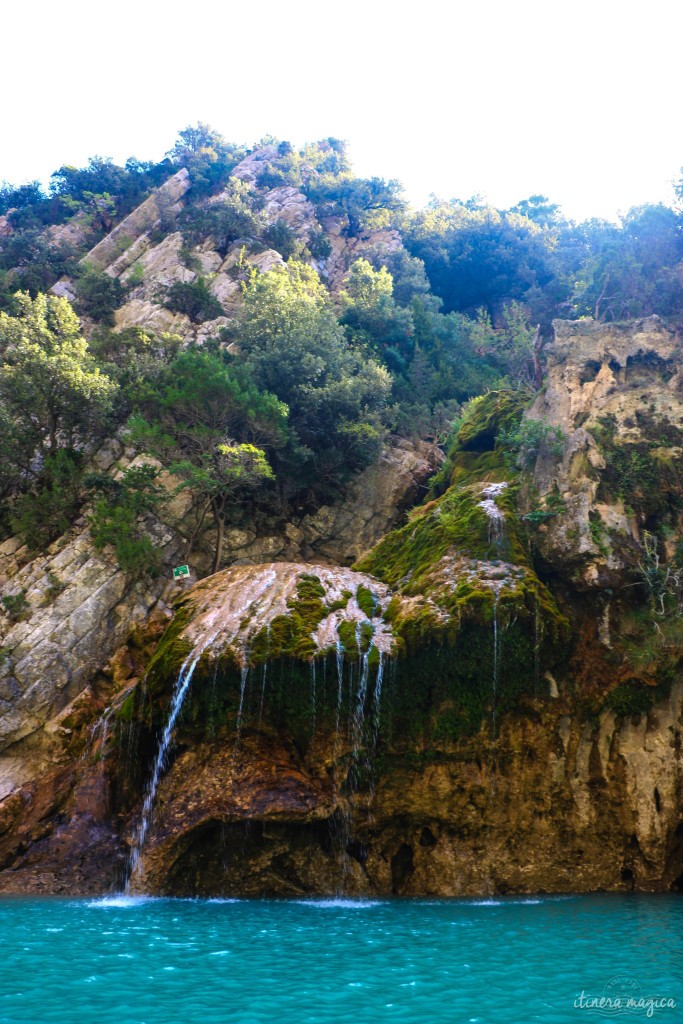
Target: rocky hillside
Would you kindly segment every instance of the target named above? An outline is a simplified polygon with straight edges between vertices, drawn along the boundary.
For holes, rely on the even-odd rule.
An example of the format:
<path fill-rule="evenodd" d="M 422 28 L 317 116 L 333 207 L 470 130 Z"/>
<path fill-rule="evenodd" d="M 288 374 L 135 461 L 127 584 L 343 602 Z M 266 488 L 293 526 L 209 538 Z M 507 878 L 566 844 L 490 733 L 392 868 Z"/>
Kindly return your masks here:
<path fill-rule="evenodd" d="M 425 452 L 398 442 L 350 486 L 341 501 L 302 516 L 268 539 L 237 530 L 226 536 L 226 568 L 178 594 L 170 584 L 132 582 L 107 554 L 93 553 L 80 526 L 41 559 L 27 562 L 16 540 L 4 544 L 6 572 L 25 592 L 30 609 L 5 631 L 3 672 L 4 798 L 0 807 L 0 888 L 5 891 L 97 892 L 122 886 L 171 894 L 395 893 L 412 895 L 682 887 L 683 866 L 681 740 L 683 693 L 681 432 L 683 425 L 681 338 L 657 318 L 618 324 L 556 322 L 542 391 L 495 391 L 470 404 L 429 497 L 402 522 L 396 510 L 418 496 L 431 467 Z M 154 522 L 167 566 L 181 556 L 177 521 L 159 511 Z M 136 451 L 113 446 L 108 472 L 130 465 Z M 146 302 L 155 316 L 151 290 L 118 311 Z"/>

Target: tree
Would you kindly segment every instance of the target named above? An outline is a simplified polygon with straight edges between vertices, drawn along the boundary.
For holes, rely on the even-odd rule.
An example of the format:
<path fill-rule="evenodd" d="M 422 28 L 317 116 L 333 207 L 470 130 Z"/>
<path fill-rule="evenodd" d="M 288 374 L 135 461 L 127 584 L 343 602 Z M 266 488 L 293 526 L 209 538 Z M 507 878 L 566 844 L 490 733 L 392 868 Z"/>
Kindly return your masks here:
<path fill-rule="evenodd" d="M 387 370 L 348 345 L 324 287 L 312 267 L 290 260 L 286 267 L 278 267 L 262 275 L 255 271 L 244 286 L 244 306 L 236 334 L 242 354 L 244 370 L 257 388 L 274 394 L 288 406 L 290 435 L 287 447 L 275 454 L 279 477 L 287 482 L 290 493 L 306 492 L 317 501 L 331 492 L 350 474 L 365 467 L 377 456 L 383 436 L 387 402 L 392 382 Z"/>
<path fill-rule="evenodd" d="M 206 448 L 196 448 L 192 459 L 178 461 L 171 464 L 171 471 L 183 479 L 182 488 L 188 488 L 200 494 L 212 511 L 217 530 L 217 535 L 212 570 L 213 574 L 220 568 L 226 520 L 230 504 L 244 503 L 251 497 L 251 493 L 263 483 L 274 479 L 274 474 L 262 450 L 250 444 L 241 444 L 229 441 L 213 445 L 206 435 Z"/>
<path fill-rule="evenodd" d="M 114 311 L 122 304 L 126 294 L 126 290 L 118 278 L 113 278 L 107 274 L 93 267 L 81 265 L 76 279 L 77 307 L 81 313 L 86 315 L 106 326 L 114 326 Z"/>
<path fill-rule="evenodd" d="M 174 145 L 167 155 L 174 166 L 187 168 L 192 182 L 193 194 L 197 196 L 205 196 L 210 194 L 227 181 L 230 171 L 246 154 L 240 147 L 227 143 L 221 135 L 205 123 L 199 122 L 194 126 L 190 125 L 181 131 Z"/>
<path fill-rule="evenodd" d="M 338 175 L 331 173 L 325 173 L 309 179 L 305 186 L 306 195 L 317 206 L 319 216 L 338 216 L 346 218 L 348 235 L 357 236 L 368 224 L 373 214 L 398 212 L 405 208 L 405 202 L 402 197 L 400 183 L 394 179 L 387 181 L 377 177 L 366 179 L 356 178 L 349 171 Z M 380 226 L 386 226 L 389 220 L 386 216 Z"/>
<path fill-rule="evenodd" d="M 44 550 L 50 543 L 69 529 L 80 510 L 82 499 L 82 458 L 80 454 L 71 450 L 59 449 L 47 454 L 41 465 L 39 474 L 28 491 L 17 498 L 11 509 L 10 522 L 13 530 L 22 536 L 30 549 Z"/>
<path fill-rule="evenodd" d="M 198 206 L 189 206 L 178 219 L 186 244 L 195 245 L 205 240 L 208 235 L 212 237 L 217 251 L 224 257 L 233 241 L 242 238 L 256 238 L 261 233 L 263 225 L 252 209 L 253 201 L 247 184 L 238 180 L 233 180 L 221 195 L 220 200 Z"/>
<path fill-rule="evenodd" d="M 17 317 L 0 312 L 0 351 L 3 361 L 0 371 L 0 401 L 9 416 L 24 430 L 27 444 L 35 450 L 46 445 L 54 453 L 59 446 L 72 448 L 77 437 L 91 437 L 110 408 L 116 387 L 114 382 L 97 368 L 89 354 L 87 343 L 80 333 L 80 322 L 66 299 L 40 294 L 34 299 L 24 292 L 15 297 L 18 310 Z"/>
<path fill-rule="evenodd" d="M 407 218 L 403 229 L 406 247 L 411 254 L 423 260 L 434 291 L 443 299 L 446 310 L 472 313 L 483 306 L 494 322 L 504 303 L 513 300 L 523 300 L 529 289 L 536 286 L 545 287 L 552 281 L 557 269 L 551 257 L 556 239 L 555 229 L 546 228 L 515 212 L 502 212 L 492 207 L 452 200 L 447 202 L 434 199 L 427 208 Z"/>
<path fill-rule="evenodd" d="M 559 205 L 550 202 L 547 196 L 535 194 L 526 199 L 522 200 L 512 207 L 509 212 L 518 214 L 538 224 L 546 226 L 560 223 L 562 219 Z"/>
<path fill-rule="evenodd" d="M 196 280 L 189 282 L 176 281 L 168 288 L 164 300 L 164 304 L 169 310 L 187 315 L 192 322 L 196 324 L 215 319 L 224 315 L 224 311 L 220 302 L 211 291 L 204 278 L 200 276 Z"/>
<path fill-rule="evenodd" d="M 271 452 L 285 444 L 287 409 L 272 395 L 260 393 L 253 384 L 228 365 L 225 355 L 193 348 L 182 353 L 153 380 L 139 386 L 136 401 L 137 411 L 129 423 L 132 439 L 160 461 L 179 480 L 178 490 L 191 490 L 194 500 L 195 526 L 188 541 L 187 557 L 209 514 L 213 517 L 217 535 L 213 566 L 215 572 L 220 564 L 223 536 L 227 521 L 239 522 L 247 507 L 252 518 L 260 489 L 274 478 L 263 448 Z"/>
<path fill-rule="evenodd" d="M 579 226 L 583 238 L 583 250 L 576 274 L 572 302 L 575 315 L 592 315 L 595 319 L 613 321 L 657 313 L 664 316 L 676 316 L 683 308 L 683 238 L 676 213 L 661 204 L 649 204 L 631 209 L 623 218 L 621 226 L 607 222 L 593 220 Z"/>
<path fill-rule="evenodd" d="M 0 215 L 6 214 L 10 209 L 19 209 L 36 205 L 44 202 L 46 197 L 38 180 L 19 186 L 13 186 L 7 182 L 0 183 Z"/>
<path fill-rule="evenodd" d="M 346 327 L 349 340 L 364 346 L 381 357 L 391 370 L 403 372 L 412 356 L 413 346 L 413 324 L 410 312 L 397 306 L 393 296 L 393 282 L 391 274 L 382 266 L 377 272 L 366 259 L 359 259 L 353 263 L 345 282 L 345 289 L 340 293 L 341 323 Z"/>
<path fill-rule="evenodd" d="M 90 530 L 96 549 L 100 550 L 108 543 L 114 547 L 119 565 L 126 572 L 137 578 L 147 575 L 157 576 L 160 571 L 162 558 L 141 526 L 141 522 L 145 516 L 156 511 L 162 500 L 162 492 L 155 482 L 158 474 L 157 468 L 149 464 L 128 467 L 117 479 L 106 474 L 90 473 L 83 479 L 83 483 L 95 498 L 89 520 Z"/>

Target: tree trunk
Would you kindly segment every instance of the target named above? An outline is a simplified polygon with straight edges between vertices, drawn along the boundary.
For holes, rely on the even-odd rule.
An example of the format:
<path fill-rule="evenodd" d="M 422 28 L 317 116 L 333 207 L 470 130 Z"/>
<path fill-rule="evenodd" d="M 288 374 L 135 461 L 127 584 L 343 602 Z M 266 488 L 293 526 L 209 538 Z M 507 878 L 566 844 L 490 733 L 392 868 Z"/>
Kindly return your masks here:
<path fill-rule="evenodd" d="M 49 435 L 50 453 L 54 452 L 56 448 L 56 420 L 54 416 L 50 414 L 49 419 Z"/>
<path fill-rule="evenodd" d="M 222 509 L 215 500 L 212 503 L 217 530 L 217 537 L 215 553 L 212 569 L 212 574 L 219 570 L 222 560 L 222 550 L 225 530 L 225 526 L 222 514 Z"/>
<path fill-rule="evenodd" d="M 211 506 L 210 501 L 203 509 L 197 525 L 190 535 L 184 557 L 184 562 L 188 561 L 193 549 L 195 541 L 199 534 L 203 525 L 207 513 Z"/>

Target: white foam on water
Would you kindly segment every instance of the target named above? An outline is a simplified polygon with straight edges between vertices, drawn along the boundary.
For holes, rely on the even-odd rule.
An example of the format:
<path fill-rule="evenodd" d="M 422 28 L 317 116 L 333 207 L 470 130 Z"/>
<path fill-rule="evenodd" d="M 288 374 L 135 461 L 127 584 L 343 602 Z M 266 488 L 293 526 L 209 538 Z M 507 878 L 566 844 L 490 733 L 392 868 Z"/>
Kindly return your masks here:
<path fill-rule="evenodd" d="M 295 900 L 294 902 L 301 905 L 325 909 L 365 909 L 380 906 L 382 901 L 364 900 L 358 900 L 339 898 L 331 898 L 327 899 Z"/>
<path fill-rule="evenodd" d="M 152 901 L 155 897 L 147 896 L 128 896 L 124 894 L 116 894 L 112 896 L 103 897 L 89 901 L 87 905 L 94 908 L 130 908 L 137 907 Z"/>

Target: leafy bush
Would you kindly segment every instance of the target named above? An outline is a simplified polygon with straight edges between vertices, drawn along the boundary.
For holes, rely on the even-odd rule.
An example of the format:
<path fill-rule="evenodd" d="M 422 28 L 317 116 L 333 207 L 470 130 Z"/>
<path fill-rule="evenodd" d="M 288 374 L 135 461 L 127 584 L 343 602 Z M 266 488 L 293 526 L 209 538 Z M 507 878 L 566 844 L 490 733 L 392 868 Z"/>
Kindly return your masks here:
<path fill-rule="evenodd" d="M 275 455 L 277 472 L 290 494 L 307 492 L 315 501 L 330 493 L 352 473 L 369 464 L 377 456 L 384 435 L 387 402 L 392 380 L 385 369 L 348 344 L 325 289 L 314 270 L 291 259 L 287 265 L 263 274 L 254 273 L 247 283 L 242 317 L 236 333 L 243 353 L 243 371 L 258 389 L 275 395 L 289 408 L 289 444 Z"/>
<path fill-rule="evenodd" d="M 257 238 L 261 233 L 261 223 L 252 208 L 253 201 L 243 182 L 235 181 L 226 197 L 209 205 L 189 206 L 178 219 L 185 245 L 195 245 L 203 241 L 208 235 L 213 239 L 217 250 L 221 255 L 225 256 L 231 244 L 240 238 Z"/>
<path fill-rule="evenodd" d="M 505 450 L 505 461 L 511 469 L 517 468 L 528 471 L 542 452 L 550 454 L 554 458 L 558 459 L 562 457 L 566 443 L 566 436 L 560 427 L 553 427 L 543 420 L 526 419 L 508 429 L 501 429 L 496 439 L 497 446 Z"/>
<path fill-rule="evenodd" d="M 321 261 L 327 260 L 332 251 L 332 245 L 323 231 L 310 233 L 307 245 L 313 259 Z"/>
<path fill-rule="evenodd" d="M 94 545 L 99 550 L 109 543 L 114 547 L 118 563 L 123 570 L 137 578 L 147 575 L 157 576 L 161 568 L 161 556 L 141 527 L 140 521 L 143 516 L 156 508 L 160 498 L 160 493 L 154 482 L 158 471 L 148 464 L 127 469 L 119 480 L 95 474 L 86 477 L 84 483 L 99 497 L 95 502 L 89 522 Z"/>
<path fill-rule="evenodd" d="M 208 320 L 212 320 L 224 315 L 224 310 L 219 301 L 212 293 L 203 277 L 198 277 L 194 282 L 176 282 L 168 288 L 164 302 L 165 306 L 172 311 L 186 314 L 193 323 L 197 324 Z"/>
<path fill-rule="evenodd" d="M 17 594 L 4 596 L 1 602 L 7 615 L 12 622 L 18 622 L 26 613 L 29 610 L 30 606 L 25 596 L 25 590 L 22 588 Z"/>
<path fill-rule="evenodd" d="M 80 511 L 82 500 L 82 458 L 78 452 L 62 449 L 46 455 L 41 473 L 34 487 L 15 501 L 10 518 L 12 528 L 22 536 L 29 548 L 43 551 L 49 544 L 67 531 Z"/>
<path fill-rule="evenodd" d="M 126 294 L 126 290 L 119 280 L 88 266 L 80 273 L 76 282 L 76 291 L 77 295 L 76 308 L 78 312 L 84 314 L 106 326 L 114 326 L 114 312 L 123 302 Z"/>
<path fill-rule="evenodd" d="M 283 221 L 277 220 L 264 231 L 262 238 L 266 245 L 280 253 L 284 260 L 288 260 L 296 251 L 298 239 L 294 231 Z"/>

